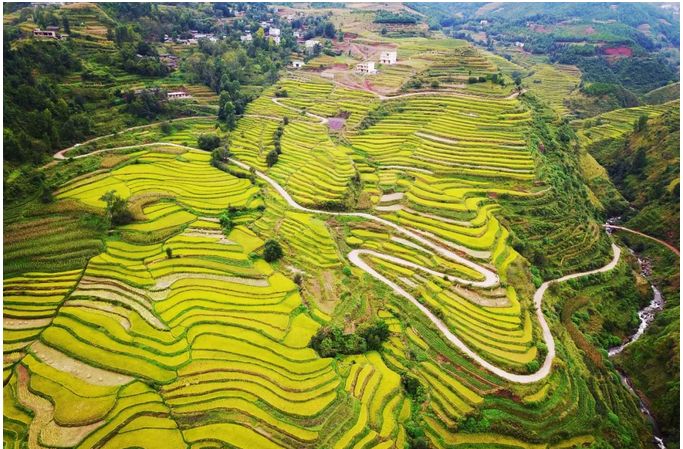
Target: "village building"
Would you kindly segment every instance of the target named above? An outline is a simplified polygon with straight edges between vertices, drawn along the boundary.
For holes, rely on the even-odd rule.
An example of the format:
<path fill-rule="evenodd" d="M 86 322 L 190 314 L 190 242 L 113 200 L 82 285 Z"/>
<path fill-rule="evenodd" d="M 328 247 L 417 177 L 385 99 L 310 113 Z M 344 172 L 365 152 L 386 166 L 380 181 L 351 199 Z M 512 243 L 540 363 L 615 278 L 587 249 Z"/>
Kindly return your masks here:
<path fill-rule="evenodd" d="M 489 24 L 488 20 L 481 20 L 480 23 L 480 25 L 485 26 Z"/>
<path fill-rule="evenodd" d="M 522 42 L 516 41 L 515 43 L 514 41 L 514 46 L 519 48 L 523 48 L 525 44 Z"/>
<path fill-rule="evenodd" d="M 193 97 L 185 91 L 173 91 L 167 93 L 167 97 L 168 101 L 177 100 L 189 99 Z"/>
<path fill-rule="evenodd" d="M 268 30 L 268 35 L 271 36 L 279 36 L 281 35 L 281 31 L 279 28 L 271 27 Z"/>
<path fill-rule="evenodd" d="M 50 38 L 59 40 L 60 39 L 67 37 L 66 35 L 62 35 L 56 31 L 54 30 L 46 30 L 34 29 L 33 31 L 33 35 L 34 37 L 45 38 Z"/>
<path fill-rule="evenodd" d="M 296 61 L 292 61 L 292 67 L 296 69 L 298 69 L 304 66 L 305 64 L 303 61 L 299 60 L 294 60 Z"/>
<path fill-rule="evenodd" d="M 397 60 L 397 52 L 395 51 L 383 51 L 385 52 L 381 52 L 380 59 L 380 63 L 383 64 L 391 65 L 396 64 Z"/>
<path fill-rule="evenodd" d="M 361 73 L 368 74 L 372 75 L 377 73 L 377 70 L 375 68 L 375 62 L 371 61 L 367 61 L 367 62 L 360 63 L 356 65 L 355 70 L 356 72 Z"/>
<path fill-rule="evenodd" d="M 277 45 L 280 45 L 281 40 L 280 36 L 269 36 L 269 40 L 273 42 Z"/>
<path fill-rule="evenodd" d="M 306 40 L 304 44 L 306 49 L 313 49 L 316 45 L 320 45 L 320 42 L 317 40 L 312 40 L 308 39 L 310 40 Z"/>
<path fill-rule="evenodd" d="M 251 33 L 248 33 L 240 37 L 240 40 L 243 42 L 251 42 L 253 39 Z"/>

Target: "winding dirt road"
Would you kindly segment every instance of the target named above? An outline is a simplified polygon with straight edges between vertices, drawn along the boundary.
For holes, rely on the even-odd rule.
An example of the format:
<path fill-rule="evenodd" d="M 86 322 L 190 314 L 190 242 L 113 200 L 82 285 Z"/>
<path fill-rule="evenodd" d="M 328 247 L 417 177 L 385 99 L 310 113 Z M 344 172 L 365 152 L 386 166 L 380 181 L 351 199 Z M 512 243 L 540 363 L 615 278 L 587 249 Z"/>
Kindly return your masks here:
<path fill-rule="evenodd" d="M 628 232 L 650 239 L 659 243 L 663 245 L 680 257 L 680 253 L 679 249 L 668 243 L 667 242 L 652 236 L 643 233 L 626 227 L 608 224 L 604 224 L 603 227 L 609 230 L 620 230 Z"/>
<path fill-rule="evenodd" d="M 159 125 L 164 122 L 155 122 L 149 124 L 130 127 L 120 131 L 113 133 L 92 138 L 59 151 L 55 153 L 53 157 L 60 160 L 67 159 L 65 155 L 68 151 L 108 137 L 112 137 L 118 134 Z M 189 120 L 209 119 L 213 119 L 213 116 L 192 116 L 190 117 L 183 117 L 167 120 L 167 122 L 173 122 Z M 73 158 L 77 158 L 98 153 L 105 150 L 98 150 L 98 151 L 76 156 Z M 141 145 L 137 145 L 132 147 L 143 146 Z"/>
<path fill-rule="evenodd" d="M 600 268 L 584 272 L 576 273 L 543 283 L 535 293 L 533 298 L 537 318 L 540 324 L 543 338 L 548 350 L 544 363 L 535 373 L 523 375 L 509 372 L 490 363 L 468 347 L 465 343 L 452 333 L 444 323 L 407 291 L 372 268 L 361 258 L 362 254 L 377 257 L 405 266 L 427 272 L 436 276 L 443 277 L 444 273 L 437 272 L 409 261 L 370 250 L 355 249 L 350 252 L 347 256 L 352 263 L 376 279 L 384 283 L 392 289 L 394 293 L 407 299 L 421 311 L 439 330 L 450 342 L 478 364 L 498 376 L 511 382 L 528 384 L 542 380 L 550 373 L 555 355 L 555 342 L 542 310 L 543 297 L 548 287 L 552 284 L 612 270 L 618 263 L 622 250 L 612 243 L 613 258 L 608 264 Z M 470 261 L 447 249 L 440 246 L 412 231 L 394 223 L 367 213 L 349 213 L 318 210 L 305 207 L 297 203 L 280 184 L 262 172 L 256 170 L 255 174 L 272 186 L 292 208 L 312 213 L 361 217 L 386 225 L 430 248 L 441 255 L 475 270 L 485 277 L 483 281 L 465 280 L 449 275 L 450 280 L 475 287 L 486 288 L 498 285 L 499 279 L 495 273 L 484 267 Z M 253 167 L 245 163 L 232 158 L 229 160 L 247 171 Z"/>

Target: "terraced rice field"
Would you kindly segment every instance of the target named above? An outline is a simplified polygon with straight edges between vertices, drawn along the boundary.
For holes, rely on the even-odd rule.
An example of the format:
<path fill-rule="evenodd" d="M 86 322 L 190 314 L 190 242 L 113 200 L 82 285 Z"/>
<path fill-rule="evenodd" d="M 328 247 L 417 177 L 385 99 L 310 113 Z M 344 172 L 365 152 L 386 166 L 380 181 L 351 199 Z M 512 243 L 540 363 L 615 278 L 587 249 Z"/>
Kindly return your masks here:
<path fill-rule="evenodd" d="M 572 122 L 572 126 L 575 128 L 583 146 L 587 147 L 595 143 L 605 140 L 618 138 L 633 131 L 634 124 L 640 116 L 645 115 L 649 118 L 655 118 L 672 106 L 670 102 L 659 105 L 649 105 L 631 108 L 626 108 L 608 112 L 589 119 L 579 120 Z"/>
<path fill-rule="evenodd" d="M 534 183 L 538 172 L 526 137 L 532 114 L 520 100 L 493 95 L 423 94 L 383 100 L 367 92 L 349 89 L 309 74 L 285 77 L 251 104 L 228 139 L 234 167 L 256 170 L 254 179 L 239 178 L 210 166 L 210 154 L 189 147 L 212 123 L 201 119 L 164 136 L 155 125 L 103 138 L 71 150 L 73 154 L 101 150 L 128 153 L 123 161 L 64 183 L 56 193 L 57 205 L 71 204 L 101 216 L 105 206 L 101 196 L 112 190 L 127 200 L 136 220 L 107 232 L 84 232 L 72 216 L 43 218 L 14 225 L 5 233 L 4 336 L 5 446 L 103 448 L 405 448 L 418 421 L 426 439 L 436 448 L 562 448 L 591 442 L 597 403 L 584 375 L 585 366 L 563 334 L 558 336 L 556 361 L 548 374 L 518 382 L 505 380 L 536 373 L 549 351 L 534 305 L 525 262 L 513 247 L 499 198 L 533 206 L 548 200 L 548 190 Z M 390 334 L 379 351 L 324 359 L 308 345 L 321 326 L 338 325 L 348 332 L 376 317 L 386 323 Z M 262 256 L 266 239 L 279 240 L 286 255 L 270 264 Z M 433 74 L 462 74 L 463 61 L 437 61 Z M 279 160 L 269 168 L 265 156 L 275 148 L 274 132 L 283 123 Z M 466 62 L 475 70 L 492 70 L 491 59 L 477 53 Z M 229 232 L 223 232 L 218 218 L 226 209 L 239 211 Z M 426 43 L 416 39 L 405 44 L 406 57 L 424 54 Z M 584 257 L 581 246 L 559 247 L 570 259 Z M 408 393 L 404 384 L 408 376 L 421 385 L 420 393 Z M 328 118 L 344 117 L 344 129 L 330 130 Z M 478 356 L 473 357 L 446 338 L 447 332 Z M 333 307 L 321 307 L 324 290 L 331 292 Z M 49 229 L 58 229 L 67 242 L 57 244 Z M 467 56 L 463 41 L 449 41 L 455 50 Z M 601 232 L 587 223 L 578 236 Z M 508 377 L 497 376 L 484 366 L 498 366 Z M 53 263 L 56 256 L 66 259 L 62 266 Z M 463 430 L 474 419 L 478 428 Z"/>
<path fill-rule="evenodd" d="M 577 88 L 580 80 L 580 71 L 576 68 L 572 66 L 567 66 L 543 64 L 536 64 L 530 77 L 526 79 L 526 84 L 532 92 L 536 94 L 552 108 L 557 113 L 561 116 L 566 115 L 568 111 L 564 102 L 571 92 Z"/>

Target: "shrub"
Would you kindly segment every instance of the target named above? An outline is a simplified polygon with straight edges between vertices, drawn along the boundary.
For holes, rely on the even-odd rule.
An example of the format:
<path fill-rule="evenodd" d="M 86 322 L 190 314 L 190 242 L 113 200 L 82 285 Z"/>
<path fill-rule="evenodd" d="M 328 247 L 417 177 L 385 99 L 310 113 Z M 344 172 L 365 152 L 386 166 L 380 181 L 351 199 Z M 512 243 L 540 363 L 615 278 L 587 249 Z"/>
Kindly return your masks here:
<path fill-rule="evenodd" d="M 275 240 L 269 239 L 271 240 L 266 241 L 264 248 L 264 254 L 263 252 L 264 259 L 268 262 L 272 262 L 277 260 L 281 258 L 283 254 L 282 248 L 279 243 Z"/>
<path fill-rule="evenodd" d="M 203 134 L 198 137 L 197 143 L 200 149 L 210 151 L 216 148 L 220 145 L 220 139 L 217 135 L 213 134 Z"/>
<path fill-rule="evenodd" d="M 165 251 L 168 259 L 171 259 L 173 256 L 172 252 L 172 248 L 168 247 L 167 247 Z"/>

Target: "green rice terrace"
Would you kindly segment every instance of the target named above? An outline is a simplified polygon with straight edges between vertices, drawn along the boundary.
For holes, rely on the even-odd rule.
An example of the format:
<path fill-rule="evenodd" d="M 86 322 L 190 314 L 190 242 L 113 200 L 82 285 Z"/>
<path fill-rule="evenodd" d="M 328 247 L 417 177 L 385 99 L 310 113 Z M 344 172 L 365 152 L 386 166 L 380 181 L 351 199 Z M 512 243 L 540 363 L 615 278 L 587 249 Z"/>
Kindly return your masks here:
<path fill-rule="evenodd" d="M 504 59 L 462 40 L 439 38 L 438 51 L 426 52 L 430 39 L 385 37 L 370 33 L 359 37 L 392 46 L 409 62 L 388 67 L 373 87 L 348 77 L 324 77 L 325 54 L 307 70 L 282 69 L 279 79 L 250 101 L 232 129 L 216 126 L 214 89 L 192 86 L 203 115 L 149 123 L 92 138 L 59 151 L 40 171 L 45 183 L 53 187 L 51 202 L 34 197 L 4 208 L 3 324 L 4 448 L 121 448 L 488 449 L 651 448 L 653 432 L 635 397 L 625 388 L 605 347 L 594 344 L 601 328 L 582 321 L 580 296 L 636 295 L 633 255 L 603 229 L 604 211 L 583 178 L 588 163 L 601 167 L 580 148 L 628 133 L 639 115 L 659 116 L 670 103 L 619 110 L 568 123 L 566 97 L 577 88 L 582 73 L 574 66 Z M 106 12 L 94 6 L 69 8 L 77 29 L 92 46 L 106 46 Z M 612 334 L 626 338 L 638 306 L 634 309 Z M 204 142 L 211 135 L 220 141 L 207 152 Z"/>

